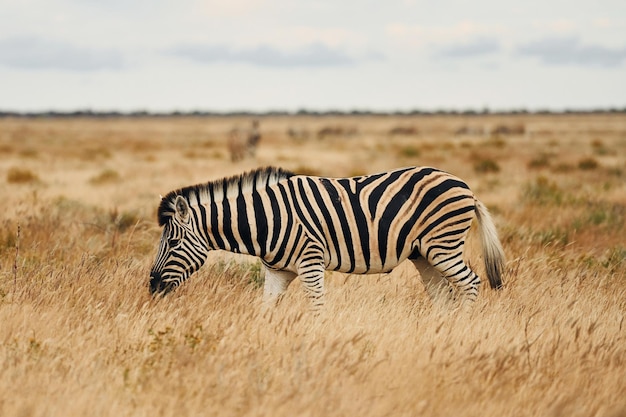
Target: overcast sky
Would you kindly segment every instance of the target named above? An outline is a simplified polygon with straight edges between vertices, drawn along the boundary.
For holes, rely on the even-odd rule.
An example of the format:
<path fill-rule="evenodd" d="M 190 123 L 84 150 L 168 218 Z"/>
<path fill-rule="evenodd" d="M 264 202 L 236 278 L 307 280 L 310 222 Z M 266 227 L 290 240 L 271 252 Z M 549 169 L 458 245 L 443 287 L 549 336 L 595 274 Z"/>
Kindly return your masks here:
<path fill-rule="evenodd" d="M 0 110 L 36 111 L 49 110 L 189 111 L 276 110 L 380 110 L 493 109 L 545 109 L 626 107 L 626 0 L 532 0 L 509 2 L 498 0 L 376 0 L 275 0 L 0 0 Z"/>

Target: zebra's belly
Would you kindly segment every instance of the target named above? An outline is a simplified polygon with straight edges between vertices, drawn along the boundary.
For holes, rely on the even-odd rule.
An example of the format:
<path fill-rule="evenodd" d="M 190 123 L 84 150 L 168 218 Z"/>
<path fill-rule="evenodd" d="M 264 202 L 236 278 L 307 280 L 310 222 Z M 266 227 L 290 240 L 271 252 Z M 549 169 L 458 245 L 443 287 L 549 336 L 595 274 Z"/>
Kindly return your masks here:
<path fill-rule="evenodd" d="M 386 262 L 383 266 L 380 261 L 372 263 L 368 265 L 364 264 L 356 264 L 344 263 L 340 265 L 328 265 L 327 263 L 326 269 L 344 273 L 361 274 L 371 274 L 386 273 L 390 272 L 400 263 L 405 260 L 403 259 L 398 260 L 394 260 L 390 262 Z"/>
<path fill-rule="evenodd" d="M 357 269 L 353 270 L 349 268 L 335 269 L 331 269 L 337 272 L 356 274 L 371 274 L 388 273 L 392 271 L 397 265 L 393 265 L 395 266 L 384 268 Z"/>

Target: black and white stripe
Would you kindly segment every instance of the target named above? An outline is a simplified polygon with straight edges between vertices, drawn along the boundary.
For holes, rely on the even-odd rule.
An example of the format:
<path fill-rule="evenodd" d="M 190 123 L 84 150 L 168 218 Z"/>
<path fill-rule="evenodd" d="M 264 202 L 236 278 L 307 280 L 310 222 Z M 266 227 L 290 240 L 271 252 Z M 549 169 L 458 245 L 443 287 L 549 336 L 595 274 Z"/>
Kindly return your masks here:
<path fill-rule="evenodd" d="M 157 257 L 151 272 L 151 292 L 166 292 L 180 284 L 203 264 L 209 251 L 221 249 L 260 257 L 266 268 L 265 298 L 271 301 L 284 292 L 291 281 L 298 275 L 316 306 L 323 304 L 324 270 L 361 274 L 388 272 L 408 258 L 415 264 L 428 288 L 446 281 L 467 300 L 476 300 L 481 280 L 462 259 L 465 240 L 474 216 L 478 220 L 487 275 L 493 288 L 500 288 L 504 257 L 491 217 L 482 203 L 478 201 L 465 183 L 452 175 L 432 168 L 406 168 L 372 175 L 349 178 L 328 178 L 297 175 L 271 166 L 238 176 L 175 190 L 163 198 L 158 211 L 159 223 L 164 229 Z"/>

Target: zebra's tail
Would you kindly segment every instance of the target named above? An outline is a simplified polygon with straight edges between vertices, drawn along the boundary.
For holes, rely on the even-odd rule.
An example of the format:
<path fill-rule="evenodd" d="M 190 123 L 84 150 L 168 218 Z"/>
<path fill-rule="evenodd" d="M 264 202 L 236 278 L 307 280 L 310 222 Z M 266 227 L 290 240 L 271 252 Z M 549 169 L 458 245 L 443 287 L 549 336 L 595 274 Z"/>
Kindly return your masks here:
<path fill-rule="evenodd" d="M 503 286 L 501 276 L 504 269 L 505 259 L 504 252 L 498 237 L 496 229 L 490 214 L 484 204 L 476 199 L 476 214 L 483 251 L 483 256 L 487 275 L 491 288 L 495 289 L 499 289 Z"/>

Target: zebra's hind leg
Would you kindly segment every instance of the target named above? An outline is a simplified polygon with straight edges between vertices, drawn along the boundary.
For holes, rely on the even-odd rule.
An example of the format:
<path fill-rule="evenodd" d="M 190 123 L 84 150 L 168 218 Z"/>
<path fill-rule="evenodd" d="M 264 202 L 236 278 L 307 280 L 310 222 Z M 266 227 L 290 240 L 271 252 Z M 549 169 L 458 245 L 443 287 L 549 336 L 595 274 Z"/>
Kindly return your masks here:
<path fill-rule="evenodd" d="M 449 299 L 455 300 L 459 299 L 463 304 L 470 305 L 476 300 L 480 289 L 481 281 L 479 277 L 465 262 L 463 258 L 462 245 L 451 246 L 457 250 L 448 250 L 442 251 L 443 245 L 435 245 L 430 248 L 437 248 L 439 251 L 432 250 L 416 249 L 409 258 L 420 272 L 423 281 L 431 298 L 439 297 L 445 293 L 446 285 L 443 283 L 447 282 Z M 430 255 L 428 258 L 422 256 L 423 252 Z"/>
<path fill-rule="evenodd" d="M 480 288 L 481 282 L 479 277 L 464 261 L 461 253 L 457 253 L 452 256 L 442 260 L 438 260 L 446 255 L 442 255 L 429 262 L 435 269 L 439 271 L 444 278 L 447 279 L 451 286 L 455 288 L 461 298 L 462 305 L 470 305 L 477 299 Z"/>
<path fill-rule="evenodd" d="M 297 275 L 294 272 L 281 270 L 276 270 L 265 267 L 264 297 L 264 303 L 266 307 L 272 306 L 276 304 L 281 296 L 285 293 L 289 284 L 294 280 Z"/>

